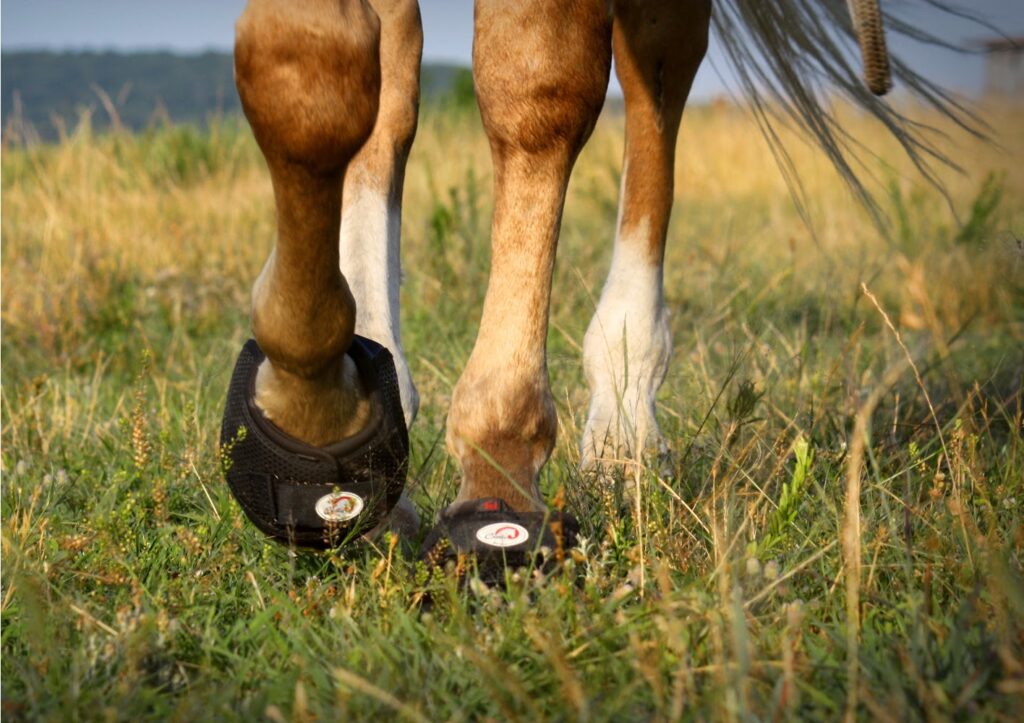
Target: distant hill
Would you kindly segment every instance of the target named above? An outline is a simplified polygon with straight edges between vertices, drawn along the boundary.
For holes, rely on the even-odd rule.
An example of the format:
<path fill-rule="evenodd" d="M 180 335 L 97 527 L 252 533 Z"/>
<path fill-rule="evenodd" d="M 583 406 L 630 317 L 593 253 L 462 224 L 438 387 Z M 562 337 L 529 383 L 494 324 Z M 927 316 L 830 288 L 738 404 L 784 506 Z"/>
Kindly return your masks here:
<path fill-rule="evenodd" d="M 203 124 L 214 116 L 239 114 L 241 110 L 233 80 L 232 55 L 219 51 L 186 56 L 167 52 L 77 52 L 17 51 L 0 54 L 0 111 L 5 129 L 13 122 L 25 121 L 41 140 L 58 139 L 62 128 L 72 130 L 83 113 L 91 113 L 93 128 L 109 128 L 116 118 L 124 128 L 139 130 L 154 122 L 166 121 Z M 422 92 L 425 100 L 450 96 L 454 102 L 463 102 L 472 97 L 472 81 L 467 68 L 453 65 L 425 64 L 422 73 Z"/>

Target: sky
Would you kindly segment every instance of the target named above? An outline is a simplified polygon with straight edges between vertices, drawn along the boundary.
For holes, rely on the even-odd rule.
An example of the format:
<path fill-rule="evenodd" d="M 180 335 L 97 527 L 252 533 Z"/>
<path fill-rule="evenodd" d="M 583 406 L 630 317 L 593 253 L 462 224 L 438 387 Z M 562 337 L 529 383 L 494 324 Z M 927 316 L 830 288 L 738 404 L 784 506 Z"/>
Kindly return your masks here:
<path fill-rule="evenodd" d="M 231 50 L 234 23 L 246 0 L 2 0 L 0 7 L 0 46 L 4 50 L 29 49 L 96 49 L 137 50 L 168 49 L 181 52 L 195 52 L 208 49 Z M 470 64 L 472 42 L 472 0 L 420 0 L 424 29 L 424 60 Z M 963 93 L 976 94 L 984 85 L 984 60 L 980 57 L 963 55 L 925 46 L 903 38 L 890 37 L 890 47 L 927 76 Z M 924 6 L 912 15 L 921 25 L 960 42 L 972 42 L 993 33 L 930 9 L 922 1 L 888 0 L 894 6 Z M 1008 36 L 1024 36 L 1024 0 L 974 0 L 963 5 L 983 15 Z M 707 62 L 703 65 L 693 88 L 693 97 L 704 100 L 725 90 L 716 68 L 724 67 L 713 45 Z"/>

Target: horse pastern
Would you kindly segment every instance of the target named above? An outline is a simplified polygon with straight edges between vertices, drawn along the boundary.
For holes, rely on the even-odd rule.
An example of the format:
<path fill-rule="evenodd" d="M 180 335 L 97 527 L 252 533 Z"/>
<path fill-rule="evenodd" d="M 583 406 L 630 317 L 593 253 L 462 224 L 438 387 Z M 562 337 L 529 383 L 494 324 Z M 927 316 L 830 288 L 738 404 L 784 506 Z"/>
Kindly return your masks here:
<path fill-rule="evenodd" d="M 306 379 L 276 371 L 268 359 L 264 360 L 257 371 L 254 394 L 254 402 L 268 420 L 288 435 L 314 446 L 324 446 L 353 435 L 362 430 L 369 421 L 370 405 L 354 362 L 347 354 L 339 363 L 336 370 L 319 379 Z"/>

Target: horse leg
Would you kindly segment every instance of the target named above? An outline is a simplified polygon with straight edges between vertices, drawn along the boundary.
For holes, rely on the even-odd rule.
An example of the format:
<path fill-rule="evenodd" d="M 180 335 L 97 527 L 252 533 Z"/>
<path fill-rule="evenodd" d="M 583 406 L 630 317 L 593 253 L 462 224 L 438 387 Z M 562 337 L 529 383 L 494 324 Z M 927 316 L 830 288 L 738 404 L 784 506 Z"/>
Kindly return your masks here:
<path fill-rule="evenodd" d="M 252 324 L 255 337 L 266 357 L 257 374 L 255 396 L 258 406 L 281 430 L 309 444 L 322 446 L 349 436 L 364 426 L 369 411 L 354 362 L 346 354 L 354 335 L 356 310 L 352 293 L 339 268 L 339 235 L 342 179 L 351 159 L 373 130 L 380 91 L 379 20 L 370 6 L 361 0 L 250 0 L 236 26 L 235 74 L 242 105 L 270 171 L 277 210 L 277 243 L 255 284 L 252 299 Z"/>
<path fill-rule="evenodd" d="M 407 425 L 411 425 L 418 409 L 419 397 L 411 377 L 401 341 L 399 321 L 400 247 L 401 208 L 406 163 L 417 127 L 422 30 L 417 0 L 369 0 L 381 20 L 380 48 L 381 84 L 379 108 L 373 132 L 349 164 L 345 174 L 340 242 L 341 268 L 345 275 L 359 312 L 356 318 L 355 331 L 388 347 L 394 358 Z"/>
<path fill-rule="evenodd" d="M 478 336 L 466 368 L 455 387 L 447 426 L 447 446 L 460 463 L 463 478 L 457 501 L 498 496 L 518 511 L 543 508 L 536 480 L 554 445 L 557 421 L 547 376 L 546 341 L 552 269 L 568 178 L 577 155 L 592 130 L 604 100 L 610 64 L 611 17 L 605 2 L 569 0 L 477 0 L 475 8 L 474 76 L 483 123 L 490 143 L 495 175 L 495 207 L 492 225 L 492 265 Z"/>
<path fill-rule="evenodd" d="M 617 73 L 624 92 L 626 120 L 625 145 L 619 214 L 610 273 L 584 340 L 584 366 L 591 396 L 581 447 L 583 469 L 609 468 L 628 460 L 641 461 L 646 450 L 666 451 L 655 417 L 655 394 L 666 376 L 672 344 L 663 292 L 663 269 L 666 234 L 673 197 L 674 158 L 680 119 L 695 74 L 705 52 L 710 14 L 710 0 L 616 0 L 614 7 L 613 47 Z"/>

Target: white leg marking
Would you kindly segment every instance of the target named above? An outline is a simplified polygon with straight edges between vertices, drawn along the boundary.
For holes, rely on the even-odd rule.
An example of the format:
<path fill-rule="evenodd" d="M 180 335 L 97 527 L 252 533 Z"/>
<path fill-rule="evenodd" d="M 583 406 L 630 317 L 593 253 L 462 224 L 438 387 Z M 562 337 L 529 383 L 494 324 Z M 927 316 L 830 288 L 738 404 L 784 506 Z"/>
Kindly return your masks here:
<path fill-rule="evenodd" d="M 399 255 L 400 241 L 401 210 L 398 204 L 390 202 L 386 195 L 361 185 L 345 183 L 345 209 L 342 220 L 340 236 L 340 265 L 356 301 L 356 332 L 387 347 L 394 357 L 403 408 L 407 425 L 411 425 L 419 407 L 419 396 L 411 377 L 401 342 L 399 311 L 399 291 L 401 272 Z"/>
<path fill-rule="evenodd" d="M 644 223 L 616 240 L 610 272 L 593 319 L 586 333 L 583 346 L 584 366 L 591 395 L 591 401 L 581 446 L 581 462 L 585 469 L 598 467 L 629 459 L 639 460 L 645 449 L 653 447 L 662 453 L 664 446 L 655 417 L 655 395 L 666 375 L 672 348 L 672 343 L 662 286 L 663 268 L 648 259 L 648 223 Z"/>

